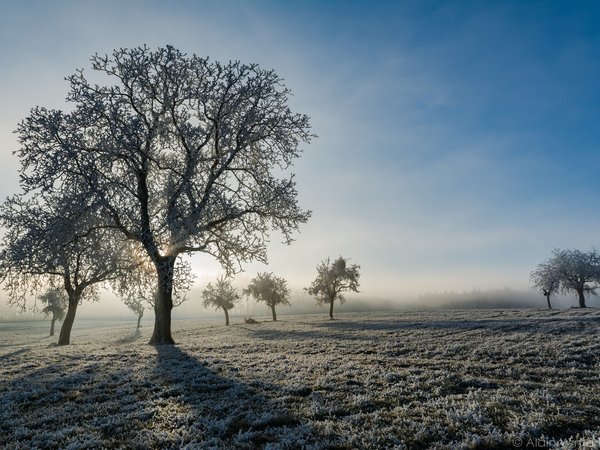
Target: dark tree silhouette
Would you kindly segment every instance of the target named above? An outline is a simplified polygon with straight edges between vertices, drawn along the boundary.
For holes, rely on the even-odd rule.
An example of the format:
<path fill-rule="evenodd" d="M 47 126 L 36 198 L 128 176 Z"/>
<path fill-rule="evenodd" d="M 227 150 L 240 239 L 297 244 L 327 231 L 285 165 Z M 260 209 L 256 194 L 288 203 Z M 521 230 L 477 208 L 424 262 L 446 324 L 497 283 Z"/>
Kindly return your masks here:
<path fill-rule="evenodd" d="M 355 264 L 350 266 L 346 263 L 349 261 L 341 256 L 332 263 L 329 258 L 321 262 L 317 267 L 317 276 L 309 288 L 304 289 L 310 295 L 315 297 L 318 305 L 329 304 L 329 317 L 333 320 L 333 311 L 335 300 L 339 300 L 342 304 L 345 299 L 342 293 L 346 291 L 358 292 L 358 288 L 359 284 L 358 280 L 360 275 L 359 272 L 360 266 Z"/>
<path fill-rule="evenodd" d="M 139 243 L 129 242 L 125 244 L 132 260 L 135 264 L 134 268 L 112 282 L 112 286 L 127 307 L 137 314 L 137 329 L 141 328 L 141 320 L 147 307 L 154 308 L 156 296 L 156 272 L 153 263 L 139 247 Z M 172 299 L 175 308 L 187 300 L 186 293 L 194 282 L 195 276 L 192 271 L 189 261 L 179 260 L 174 269 L 173 279 L 174 283 Z"/>
<path fill-rule="evenodd" d="M 550 297 L 560 291 L 560 276 L 553 264 L 546 262 L 538 265 L 536 269 L 530 273 L 530 279 L 533 284 L 546 299 L 549 310 L 552 309 Z"/>
<path fill-rule="evenodd" d="M 275 307 L 278 305 L 290 305 L 289 300 L 289 290 L 287 286 L 287 282 L 284 278 L 276 276 L 272 273 L 263 272 L 265 273 L 258 273 L 256 277 L 252 279 L 250 283 L 243 292 L 246 295 L 254 297 L 256 301 L 263 302 L 270 307 L 273 321 L 277 321 L 277 317 Z"/>
<path fill-rule="evenodd" d="M 538 270 L 542 269 L 542 275 L 546 274 L 548 278 L 545 283 L 554 278 L 558 278 L 558 289 L 563 293 L 576 292 L 580 308 L 586 308 L 585 293 L 595 295 L 597 287 L 600 282 L 600 256 L 595 249 L 585 252 L 578 250 L 563 250 L 555 249 L 552 253 L 552 257 L 547 261 L 538 266 Z M 541 279 L 533 278 L 534 284 L 538 286 L 537 281 L 544 281 Z M 543 288 L 548 289 L 549 285 L 547 283 Z M 535 270 L 532 275 L 536 274 Z"/>
<path fill-rule="evenodd" d="M 50 336 L 54 336 L 55 322 L 58 320 L 63 320 L 68 303 L 68 299 L 63 291 L 56 289 L 49 289 L 37 298 L 41 303 L 45 305 L 41 310 L 46 316 L 50 315 L 51 319 Z"/>
<path fill-rule="evenodd" d="M 229 310 L 233 309 L 240 298 L 241 297 L 237 290 L 231 285 L 231 281 L 224 276 L 222 276 L 213 284 L 209 282 L 205 289 L 202 292 L 203 303 L 205 308 L 212 307 L 223 310 L 224 311 L 227 327 L 229 324 Z"/>

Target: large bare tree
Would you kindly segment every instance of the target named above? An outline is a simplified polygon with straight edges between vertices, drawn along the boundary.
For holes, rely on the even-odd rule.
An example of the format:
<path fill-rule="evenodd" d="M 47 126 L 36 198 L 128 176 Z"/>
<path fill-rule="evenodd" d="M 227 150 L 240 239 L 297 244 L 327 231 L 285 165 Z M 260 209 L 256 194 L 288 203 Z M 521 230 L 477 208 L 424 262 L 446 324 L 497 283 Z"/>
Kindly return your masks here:
<path fill-rule="evenodd" d="M 317 266 L 317 276 L 309 288 L 304 289 L 310 295 L 315 297 L 318 305 L 329 304 L 329 317 L 333 320 L 333 311 L 335 300 L 339 300 L 340 304 L 346 301 L 342 292 L 349 291 L 358 292 L 360 271 L 360 266 L 355 264 L 351 265 L 346 264 L 348 260 L 340 256 L 332 264 L 329 257 Z"/>
<path fill-rule="evenodd" d="M 288 106 L 290 92 L 274 71 L 234 61 L 223 64 L 194 55 L 188 56 L 170 46 L 153 51 L 145 47 L 115 50 L 111 55 L 94 55 L 91 59 L 93 70 L 99 74 L 98 83 L 92 82 L 82 70 L 67 78 L 70 84 L 67 100 L 73 105 L 73 111 L 65 112 L 36 107 L 18 128 L 21 146 L 17 153 L 22 163 L 21 175 L 25 192 L 43 189 L 61 189 L 59 181 L 74 178 L 82 180 L 88 195 L 97 201 L 104 222 L 99 226 L 115 229 L 129 239 L 139 243 L 154 265 L 157 286 L 154 329 L 150 344 L 169 344 L 174 342 L 171 333 L 171 311 L 173 306 L 174 270 L 179 255 L 200 252 L 211 254 L 231 273 L 250 260 L 266 261 L 266 242 L 271 229 L 279 230 L 288 244 L 300 223 L 307 222 L 310 213 L 299 208 L 293 175 L 284 175 L 300 152 L 299 144 L 311 140 L 309 117 L 293 113 Z"/>

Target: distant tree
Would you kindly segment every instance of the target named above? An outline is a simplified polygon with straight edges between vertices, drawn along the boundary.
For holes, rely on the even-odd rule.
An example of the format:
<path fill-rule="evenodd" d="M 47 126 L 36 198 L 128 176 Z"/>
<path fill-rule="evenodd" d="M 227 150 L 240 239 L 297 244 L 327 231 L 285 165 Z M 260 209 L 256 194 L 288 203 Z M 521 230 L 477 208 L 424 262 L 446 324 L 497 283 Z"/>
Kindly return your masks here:
<path fill-rule="evenodd" d="M 550 297 L 560 291 L 560 276 L 554 265 L 547 262 L 543 263 L 539 264 L 536 270 L 532 271 L 530 275 L 530 279 L 532 283 L 547 300 L 548 309 L 552 309 Z"/>
<path fill-rule="evenodd" d="M 346 291 L 358 292 L 359 282 L 358 283 L 360 266 L 355 264 L 349 266 L 346 259 L 341 256 L 332 263 L 329 258 L 321 262 L 317 267 L 317 278 L 312 282 L 311 286 L 304 289 L 308 294 L 315 297 L 318 305 L 329 304 L 329 317 L 333 320 L 333 311 L 335 299 L 342 303 L 345 299 L 342 293 Z"/>
<path fill-rule="evenodd" d="M 122 252 L 122 242 L 109 230 L 94 227 L 96 209 L 91 204 L 84 210 L 72 210 L 72 204 L 86 204 L 80 193 L 70 192 L 68 196 L 60 198 L 49 196 L 26 199 L 21 196 L 9 197 L 0 208 L 0 225 L 6 229 L 1 242 L 2 250 L 0 257 L 0 279 L 8 293 L 11 304 L 26 310 L 27 296 L 48 287 L 65 289 L 68 299 L 68 308 L 60 332 L 58 345 L 68 345 L 78 305 L 84 300 L 97 301 L 99 286 L 120 276 L 131 268 L 131 263 Z M 80 229 L 90 229 L 86 233 L 79 235 Z"/>
<path fill-rule="evenodd" d="M 141 320 L 143 317 L 145 309 L 147 305 L 142 299 L 138 298 L 127 298 L 129 299 L 123 300 L 125 305 L 133 312 L 137 315 L 137 324 L 136 329 L 139 329 L 141 326 Z"/>
<path fill-rule="evenodd" d="M 73 104 L 71 113 L 36 107 L 17 129 L 22 147 L 16 152 L 22 162 L 21 179 L 24 192 L 59 191 L 73 182 L 81 186 L 86 196 L 96 202 L 102 222 L 98 227 L 113 229 L 139 244 L 153 264 L 156 275 L 155 324 L 150 344 L 172 344 L 171 325 L 175 266 L 180 255 L 202 252 L 212 255 L 231 273 L 250 260 L 266 261 L 266 243 L 271 229 L 279 230 L 288 244 L 300 224 L 308 220 L 310 212 L 299 209 L 293 175 L 283 175 L 300 153 L 299 144 L 312 139 L 308 116 L 291 112 L 288 105 L 290 92 L 274 71 L 233 61 L 223 64 L 193 55 L 187 56 L 171 46 L 153 51 L 145 47 L 115 50 L 111 55 L 95 55 L 91 58 L 92 68 L 106 85 L 97 84 L 80 70 L 68 78 L 70 90 L 66 99 Z"/>
<path fill-rule="evenodd" d="M 595 249 L 585 252 L 578 250 L 563 250 L 555 249 L 552 253 L 552 257 L 542 265 L 549 278 L 558 277 L 559 288 L 560 292 L 564 293 L 575 292 L 578 298 L 579 307 L 586 308 L 585 293 L 589 294 L 596 295 L 596 290 L 600 281 L 600 256 Z"/>
<path fill-rule="evenodd" d="M 225 314 L 226 325 L 229 326 L 229 310 L 233 309 L 240 298 L 241 297 L 237 290 L 231 285 L 231 281 L 224 276 L 222 276 L 213 284 L 209 282 L 205 289 L 202 292 L 203 303 L 205 308 L 213 307 L 222 309 Z"/>
<path fill-rule="evenodd" d="M 289 300 L 289 291 L 286 280 L 271 273 L 263 272 L 265 273 L 258 273 L 256 277 L 252 279 L 249 285 L 243 292 L 246 295 L 254 297 L 256 301 L 265 303 L 271 308 L 273 322 L 277 320 L 275 307 L 278 305 L 290 305 Z"/>
<path fill-rule="evenodd" d="M 50 336 L 54 336 L 55 321 L 59 320 L 63 320 L 67 306 L 68 300 L 64 292 L 58 289 L 48 289 L 47 291 L 38 297 L 41 303 L 47 305 L 40 311 L 47 316 L 50 315 L 51 319 Z"/>

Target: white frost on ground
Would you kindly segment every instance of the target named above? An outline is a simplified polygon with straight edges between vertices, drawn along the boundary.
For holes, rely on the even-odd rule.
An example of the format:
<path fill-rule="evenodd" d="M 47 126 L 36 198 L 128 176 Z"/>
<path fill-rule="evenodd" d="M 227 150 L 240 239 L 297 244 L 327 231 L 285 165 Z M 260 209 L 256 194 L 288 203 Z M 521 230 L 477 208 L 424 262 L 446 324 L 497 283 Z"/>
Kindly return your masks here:
<path fill-rule="evenodd" d="M 152 328 L 146 325 L 140 334 L 133 333 L 133 324 L 79 322 L 68 347 L 54 347 L 47 335 L 47 324 L 0 324 L 0 448 L 304 448 L 308 449 L 395 448 L 507 448 L 520 447 L 600 448 L 600 309 L 557 311 L 505 310 L 346 314 L 333 321 L 317 315 L 282 317 L 280 321 L 227 327 L 199 321 L 174 321 L 173 328 L 178 345 L 156 348 L 146 345 Z"/>

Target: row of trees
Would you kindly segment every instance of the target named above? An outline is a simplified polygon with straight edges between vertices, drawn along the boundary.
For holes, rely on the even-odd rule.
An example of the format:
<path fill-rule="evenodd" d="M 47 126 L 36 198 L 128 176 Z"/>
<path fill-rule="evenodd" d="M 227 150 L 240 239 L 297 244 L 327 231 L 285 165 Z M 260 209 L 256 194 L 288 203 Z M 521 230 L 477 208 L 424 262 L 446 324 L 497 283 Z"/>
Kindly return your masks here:
<path fill-rule="evenodd" d="M 271 310 L 273 322 L 277 320 L 276 305 L 289 305 L 289 299 L 290 291 L 284 278 L 277 276 L 272 273 L 264 272 L 257 275 L 241 293 L 234 288 L 231 280 L 223 276 L 214 283 L 209 283 L 202 293 L 203 303 L 206 308 L 211 307 L 224 310 L 226 325 L 229 325 L 229 310 L 233 309 L 240 298 L 244 295 L 252 297 L 259 302 L 264 302 Z M 359 266 L 355 264 L 349 265 L 348 260 L 340 256 L 332 263 L 328 257 L 317 266 L 317 276 L 310 287 L 304 289 L 309 295 L 314 296 L 318 305 L 329 304 L 329 317 L 333 320 L 333 310 L 336 299 L 342 304 L 345 299 L 343 292 L 349 291 L 358 292 L 359 282 Z"/>
<path fill-rule="evenodd" d="M 233 60 L 224 64 L 194 55 L 189 56 L 170 46 L 151 50 L 147 46 L 116 50 L 110 55 L 95 54 L 91 59 L 93 71 L 99 75 L 95 82 L 82 69 L 67 78 L 69 111 L 35 107 L 17 127 L 19 147 L 14 153 L 20 158 L 20 193 L 7 199 L 0 209 L 0 225 L 5 231 L 1 242 L 0 279 L 14 304 L 25 308 L 27 296 L 50 287 L 66 291 L 68 304 L 58 343 L 67 345 L 78 305 L 84 300 L 97 300 L 99 287 L 109 285 L 126 299 L 138 298 L 139 292 L 151 297 L 156 318 L 150 344 L 172 344 L 171 311 L 190 285 L 193 278 L 186 256 L 200 251 L 215 256 L 229 275 L 239 271 L 244 263 L 255 260 L 267 263 L 266 246 L 271 230 L 279 230 L 286 244 L 312 214 L 298 206 L 294 177 L 288 170 L 301 153 L 300 144 L 312 140 L 308 116 L 292 112 L 288 105 L 290 92 L 275 71 Z"/>
<path fill-rule="evenodd" d="M 586 252 L 578 250 L 566 250 L 554 249 L 550 259 L 539 264 L 535 270 L 530 273 L 531 283 L 546 297 L 548 308 L 552 309 L 550 297 L 558 293 L 566 294 L 571 292 L 577 295 L 579 307 L 586 308 L 585 296 L 590 294 L 597 295 L 597 290 L 600 283 L 600 255 L 594 248 Z"/>
<path fill-rule="evenodd" d="M 265 303 L 271 310 L 273 322 L 277 320 L 276 305 L 289 305 L 290 290 L 285 279 L 267 271 L 257 275 L 241 293 L 232 286 L 232 279 L 222 275 L 214 283 L 210 282 L 201 293 L 205 308 L 213 307 L 224 312 L 226 325 L 229 325 L 229 311 L 235 307 L 243 295 L 253 297 L 256 301 Z M 336 300 L 341 303 L 345 302 L 344 291 L 358 292 L 360 272 L 358 264 L 349 265 L 347 260 L 341 256 L 332 263 L 329 258 L 321 262 L 317 268 L 317 276 L 309 288 L 304 290 L 315 297 L 317 305 L 329 304 L 329 317 L 333 320 L 333 308 Z M 44 306 L 40 311 L 51 318 L 50 336 L 54 335 L 55 322 L 64 318 L 68 303 L 68 299 L 64 292 L 59 289 L 50 288 L 37 298 Z M 127 298 L 123 301 L 131 310 L 137 314 L 137 326 L 138 330 L 146 307 L 154 305 L 153 296 L 147 296 L 145 292 L 138 292 L 139 296 Z"/>

